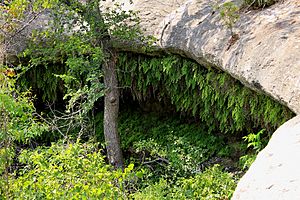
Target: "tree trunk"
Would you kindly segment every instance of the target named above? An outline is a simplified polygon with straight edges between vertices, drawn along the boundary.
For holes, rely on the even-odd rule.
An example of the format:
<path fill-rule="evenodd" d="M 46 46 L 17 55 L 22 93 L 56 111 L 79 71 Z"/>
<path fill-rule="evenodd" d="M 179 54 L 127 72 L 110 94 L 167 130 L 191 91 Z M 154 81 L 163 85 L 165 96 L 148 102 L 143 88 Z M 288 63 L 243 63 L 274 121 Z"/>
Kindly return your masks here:
<path fill-rule="evenodd" d="M 119 100 L 119 95 L 117 75 L 116 66 L 116 52 L 112 51 L 110 54 L 111 57 L 105 63 L 103 67 L 104 77 L 104 82 L 106 89 L 104 100 L 104 133 L 107 151 L 108 161 L 109 159 L 110 164 L 117 168 L 124 168 L 123 159 L 122 153 L 120 145 L 120 138 L 118 132 L 118 124 Z"/>

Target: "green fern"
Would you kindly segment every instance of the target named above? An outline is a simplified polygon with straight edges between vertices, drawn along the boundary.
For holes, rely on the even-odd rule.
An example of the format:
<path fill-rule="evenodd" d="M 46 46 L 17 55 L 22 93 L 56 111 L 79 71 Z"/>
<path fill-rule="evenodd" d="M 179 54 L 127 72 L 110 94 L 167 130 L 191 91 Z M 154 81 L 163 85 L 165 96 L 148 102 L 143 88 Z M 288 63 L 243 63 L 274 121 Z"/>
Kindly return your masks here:
<path fill-rule="evenodd" d="M 120 84 L 125 85 L 131 85 L 131 90 L 136 99 L 148 100 L 151 96 L 150 88 L 155 88 L 155 91 L 163 94 L 159 100 L 166 102 L 168 98 L 177 111 L 185 112 L 194 116 L 198 116 L 202 123 L 206 126 L 209 133 L 221 131 L 231 133 L 236 133 L 265 127 L 268 131 L 272 131 L 294 115 L 289 109 L 276 102 L 269 97 L 255 92 L 244 86 L 238 81 L 223 72 L 212 68 L 208 69 L 190 60 L 181 58 L 177 56 L 155 57 L 136 55 L 122 54 L 118 64 L 121 71 L 126 71 L 129 73 L 119 73 Z"/>

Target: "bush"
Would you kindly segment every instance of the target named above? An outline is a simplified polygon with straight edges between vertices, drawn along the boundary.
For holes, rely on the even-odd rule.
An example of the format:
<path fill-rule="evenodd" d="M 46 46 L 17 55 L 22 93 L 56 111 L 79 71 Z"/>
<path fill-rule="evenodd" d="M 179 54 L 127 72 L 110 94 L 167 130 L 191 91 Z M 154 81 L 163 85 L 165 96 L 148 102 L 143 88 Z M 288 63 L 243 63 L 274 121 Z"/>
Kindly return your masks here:
<path fill-rule="evenodd" d="M 153 171 L 153 178 L 157 180 L 158 177 L 163 176 L 169 179 L 175 180 L 180 177 L 189 176 L 193 174 L 199 164 L 209 159 L 212 155 L 217 153 L 220 149 L 219 147 L 225 145 L 221 138 L 219 138 L 214 135 L 210 135 L 199 126 L 181 123 L 177 118 L 160 118 L 153 116 L 144 116 L 138 113 L 131 113 L 131 115 L 121 115 L 119 130 L 122 138 L 122 145 L 124 149 L 128 149 L 138 157 L 134 162 L 139 163 Z M 133 159 L 134 156 L 130 158 Z"/>
<path fill-rule="evenodd" d="M 142 171 L 137 171 L 133 174 L 133 164 L 130 164 L 123 172 L 120 170 L 114 171 L 111 166 L 106 164 L 103 156 L 97 147 L 97 144 L 85 143 L 82 144 L 78 142 L 65 144 L 60 142 L 51 145 L 51 147 L 39 147 L 34 150 L 23 150 L 18 158 L 22 168 L 9 175 L 7 180 L 1 180 L 3 184 L 8 184 L 8 190 L 2 186 L 0 189 L 0 198 L 15 199 L 126 199 L 130 198 L 135 199 L 198 199 L 206 198 L 213 199 L 228 199 L 232 194 L 236 184 L 232 175 L 223 171 L 221 167 L 216 165 L 207 169 L 202 173 L 187 177 L 179 177 L 171 184 L 167 178 L 161 178 L 156 182 L 148 178 L 140 179 L 142 176 Z M 139 184 L 147 187 L 138 190 L 138 181 L 142 181 Z"/>
<path fill-rule="evenodd" d="M 201 173 L 189 178 L 182 178 L 181 180 L 177 181 L 174 188 L 171 188 L 167 181 L 162 179 L 157 183 L 149 186 L 143 190 L 134 194 L 133 197 L 135 199 L 223 199 L 230 199 L 233 193 L 236 186 L 235 182 L 231 174 L 222 171 L 222 167 L 216 165 Z"/>
<path fill-rule="evenodd" d="M 181 199 L 203 199 L 201 198 L 210 199 L 230 199 L 233 193 L 236 186 L 232 175 L 228 173 L 222 171 L 222 168 L 218 165 L 216 165 L 199 174 L 194 177 L 187 179 L 180 180 L 177 185 L 173 190 L 173 194 L 175 198 L 181 197 Z"/>
<path fill-rule="evenodd" d="M 125 187 L 130 183 L 129 179 L 133 180 L 133 175 L 130 171 L 133 169 L 133 165 L 129 165 L 123 173 L 121 170 L 113 171 L 110 165 L 105 164 L 103 155 L 99 151 L 96 146 L 88 143 L 81 144 L 78 142 L 66 144 L 60 143 L 54 144 L 49 148 L 39 148 L 33 151 L 23 150 L 19 157 L 19 161 L 24 167 L 10 176 L 8 182 L 10 190 L 5 192 L 6 198 L 11 199 L 122 199 L 126 197 L 126 192 Z M 4 196 L 3 187 L 0 196 Z"/>
<path fill-rule="evenodd" d="M 249 144 L 247 144 L 247 148 L 250 148 L 253 152 L 240 157 L 239 163 L 240 167 L 244 170 L 249 168 L 255 160 L 257 155 L 267 144 L 270 138 L 270 135 L 266 135 L 265 130 L 264 128 L 257 133 L 256 134 L 252 133 L 248 134 L 248 135 L 243 137 L 244 141 L 245 141 Z"/>
<path fill-rule="evenodd" d="M 36 112 L 32 102 L 31 94 L 27 91 L 22 93 L 17 90 L 15 84 L 15 71 L 12 69 L 5 66 L 0 65 L 0 176 L 0 198 L 3 191 L 7 190 L 9 186 L 7 182 L 9 171 L 14 171 L 14 165 L 17 144 L 27 145 L 31 143 L 31 141 L 41 135 L 47 128 L 45 124 L 40 122 L 35 116 Z"/>
<path fill-rule="evenodd" d="M 159 180 L 159 181 L 155 183 L 150 185 L 144 189 L 136 193 L 131 195 L 132 200 L 133 199 L 140 200 L 147 200 L 164 199 L 168 199 L 168 197 L 167 196 L 170 191 L 170 186 L 166 180 L 162 179 Z"/>

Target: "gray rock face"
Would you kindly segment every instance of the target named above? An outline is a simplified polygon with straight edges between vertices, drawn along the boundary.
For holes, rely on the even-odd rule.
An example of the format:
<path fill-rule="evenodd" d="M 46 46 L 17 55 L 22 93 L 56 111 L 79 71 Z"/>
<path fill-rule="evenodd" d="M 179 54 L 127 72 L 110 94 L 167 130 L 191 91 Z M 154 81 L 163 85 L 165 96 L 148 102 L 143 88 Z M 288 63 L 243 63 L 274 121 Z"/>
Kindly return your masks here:
<path fill-rule="evenodd" d="M 211 0 L 170 0 L 166 1 L 140 0 L 133 5 L 127 7 L 134 10 L 139 10 L 142 21 L 142 28 L 146 28 L 146 33 L 153 35 L 158 39 L 158 46 L 166 51 L 173 53 L 178 53 L 193 59 L 204 65 L 214 65 L 229 73 L 234 77 L 253 89 L 261 91 L 271 96 L 287 106 L 296 113 L 300 114 L 300 5 L 299 1 L 287 0 L 283 3 L 276 4 L 265 10 L 251 11 L 246 11 L 241 14 L 241 18 L 235 27 L 234 32 L 238 34 L 239 38 L 236 42 L 230 44 L 231 35 L 229 30 L 223 25 L 218 13 L 213 11 Z"/>
<path fill-rule="evenodd" d="M 17 55 L 25 49 L 28 43 L 28 39 L 31 37 L 33 29 L 34 30 L 41 30 L 45 28 L 48 24 L 48 22 L 50 19 L 45 10 L 44 12 L 43 12 L 39 14 L 32 13 L 27 15 L 22 21 L 20 19 L 19 25 L 19 29 L 17 29 L 12 32 L 6 32 L 8 33 L 3 32 L 1 35 L 5 34 L 5 40 L 1 41 L 0 42 L 0 63 L 7 62 L 5 61 L 12 62 L 18 62 L 16 56 Z M 0 21 L 0 23 L 4 23 L 2 22 Z"/>
<path fill-rule="evenodd" d="M 259 153 L 255 161 L 247 172 L 239 182 L 232 199 L 237 200 L 296 200 L 300 199 L 300 157 L 299 153 L 300 147 L 300 116 L 298 115 L 284 124 L 273 134 L 272 138 L 266 148 Z"/>

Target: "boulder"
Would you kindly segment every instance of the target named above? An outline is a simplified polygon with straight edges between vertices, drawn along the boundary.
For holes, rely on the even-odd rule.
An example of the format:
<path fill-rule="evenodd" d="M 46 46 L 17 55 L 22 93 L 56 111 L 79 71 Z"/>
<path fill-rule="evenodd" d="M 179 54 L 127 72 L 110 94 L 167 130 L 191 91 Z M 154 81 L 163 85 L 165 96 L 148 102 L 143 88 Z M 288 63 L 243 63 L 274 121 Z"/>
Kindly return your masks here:
<path fill-rule="evenodd" d="M 281 126 L 273 135 L 266 148 L 259 153 L 255 161 L 239 182 L 232 199 L 237 200 L 291 200 L 300 198 L 300 158 L 299 154 L 300 148 L 300 116 L 298 115 Z"/>

